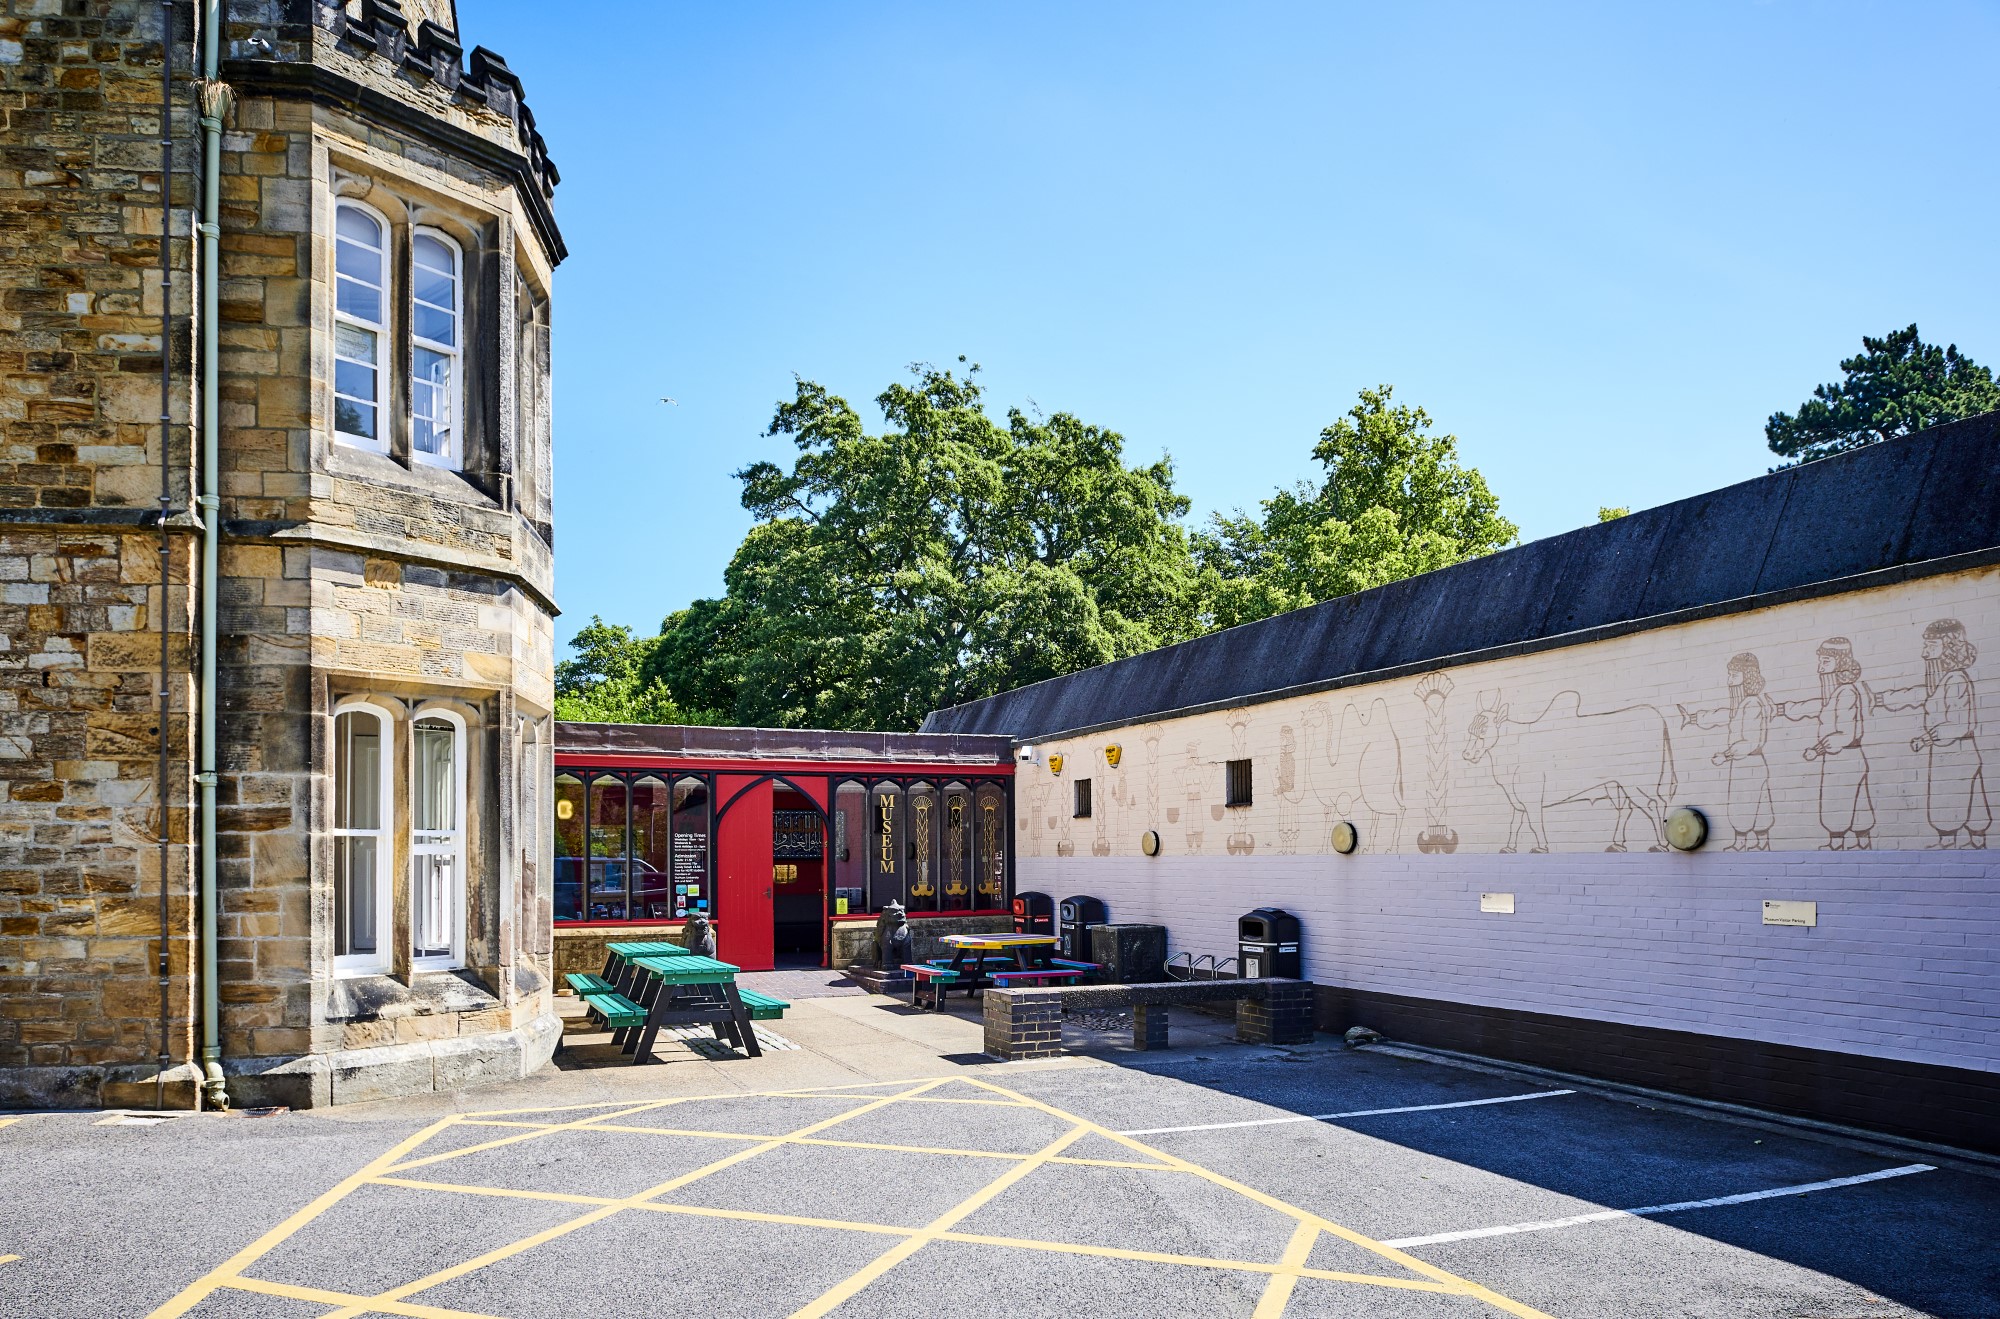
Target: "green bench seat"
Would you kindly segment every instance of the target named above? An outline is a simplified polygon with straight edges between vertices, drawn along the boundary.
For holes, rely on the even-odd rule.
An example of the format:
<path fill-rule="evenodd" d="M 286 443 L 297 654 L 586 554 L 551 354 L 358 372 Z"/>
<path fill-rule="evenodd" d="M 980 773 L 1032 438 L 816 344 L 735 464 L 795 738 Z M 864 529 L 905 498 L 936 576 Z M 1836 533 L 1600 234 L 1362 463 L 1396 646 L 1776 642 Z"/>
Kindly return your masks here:
<path fill-rule="evenodd" d="M 738 993 L 752 1020 L 771 1020 L 782 1019 L 784 1012 L 791 1006 L 788 1002 L 738 986 Z"/>
<path fill-rule="evenodd" d="M 612 992 L 587 995 L 585 1001 L 592 1017 L 602 1022 L 607 1029 L 617 1030 L 640 1026 L 645 1023 L 647 1016 L 646 1010 L 622 995 Z"/>
<path fill-rule="evenodd" d="M 616 993 L 616 987 L 609 981 L 598 975 L 591 973 L 567 973 L 565 978 L 571 990 L 580 997 Z"/>

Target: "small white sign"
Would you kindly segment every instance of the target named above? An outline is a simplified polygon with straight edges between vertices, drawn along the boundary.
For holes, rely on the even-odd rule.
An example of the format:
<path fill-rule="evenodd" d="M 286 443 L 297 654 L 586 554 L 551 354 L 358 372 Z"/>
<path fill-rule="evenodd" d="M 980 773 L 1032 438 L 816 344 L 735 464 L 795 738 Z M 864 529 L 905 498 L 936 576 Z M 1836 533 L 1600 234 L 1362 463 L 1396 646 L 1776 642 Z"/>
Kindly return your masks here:
<path fill-rule="evenodd" d="M 1481 893 L 1480 898 L 1480 911 L 1485 913 L 1515 914 L 1515 895 L 1511 893 Z"/>
<path fill-rule="evenodd" d="M 1815 927 L 1817 923 L 1816 901 L 1764 900 L 1762 906 L 1762 924 L 1769 925 Z"/>

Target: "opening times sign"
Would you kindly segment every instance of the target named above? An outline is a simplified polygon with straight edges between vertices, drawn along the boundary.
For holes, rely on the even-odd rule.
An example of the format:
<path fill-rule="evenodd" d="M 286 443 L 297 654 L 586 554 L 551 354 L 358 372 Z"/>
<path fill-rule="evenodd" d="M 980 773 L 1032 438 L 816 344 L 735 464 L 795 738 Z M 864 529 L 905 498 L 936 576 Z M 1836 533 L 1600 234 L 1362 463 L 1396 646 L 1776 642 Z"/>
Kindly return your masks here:
<path fill-rule="evenodd" d="M 704 831 L 678 831 L 674 834 L 672 858 L 672 875 L 674 916 L 684 917 L 692 913 L 714 915 L 710 900 L 708 854 L 709 835 Z"/>

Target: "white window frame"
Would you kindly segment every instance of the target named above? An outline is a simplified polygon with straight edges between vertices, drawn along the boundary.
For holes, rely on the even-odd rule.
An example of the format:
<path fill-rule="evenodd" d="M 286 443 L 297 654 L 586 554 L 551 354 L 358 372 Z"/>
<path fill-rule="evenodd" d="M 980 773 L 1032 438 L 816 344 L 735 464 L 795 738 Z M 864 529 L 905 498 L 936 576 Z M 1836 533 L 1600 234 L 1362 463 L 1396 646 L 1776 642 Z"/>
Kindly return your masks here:
<path fill-rule="evenodd" d="M 394 230 L 382 213 L 367 204 L 350 198 L 335 198 L 331 243 L 332 253 L 333 317 L 336 331 L 329 348 L 333 362 L 339 362 L 337 326 L 345 324 L 376 335 L 375 389 L 377 397 L 372 401 L 349 395 L 357 402 L 369 402 L 374 408 L 376 433 L 373 439 L 340 430 L 338 418 L 338 366 L 329 366 L 329 385 L 332 399 L 329 422 L 335 442 L 378 453 L 389 453 L 390 401 L 393 397 L 391 373 L 394 358 L 390 322 L 391 298 L 394 276 L 391 260 Z M 338 272 L 339 212 L 350 208 L 372 220 L 381 230 L 379 293 L 382 321 L 372 323 L 339 308 L 339 287 L 342 277 Z"/>
<path fill-rule="evenodd" d="M 453 470 L 462 468 L 464 460 L 464 393 L 466 329 L 464 311 L 465 260 L 463 246 L 448 233 L 435 227 L 421 226 L 413 229 L 409 287 L 406 299 L 412 329 L 410 370 L 412 383 L 411 456 L 413 461 Z M 417 315 L 415 238 L 428 237 L 445 245 L 452 253 L 452 316 L 456 344 L 447 345 L 416 334 Z M 444 452 L 434 454 L 416 447 L 415 389 L 418 378 L 415 361 L 419 349 L 445 356 L 450 361 L 451 381 L 447 391 L 452 420 L 449 443 Z M 439 304 L 425 302 L 425 306 L 435 307 Z"/>
<path fill-rule="evenodd" d="M 466 721 L 460 714 L 445 708 L 429 707 L 418 710 L 410 719 L 409 798 L 409 855 L 412 970 L 450 970 L 465 965 L 466 902 L 467 884 L 465 852 L 468 769 L 466 754 L 468 741 Z M 448 723 L 453 729 L 453 789 L 455 829 L 418 831 L 416 824 L 417 725 L 430 719 Z M 420 924 L 417 904 L 426 897 L 420 877 L 421 858 L 443 856 L 451 859 L 451 877 L 443 901 L 451 928 L 449 953 L 420 955 L 417 950 L 417 936 Z"/>
<path fill-rule="evenodd" d="M 379 725 L 378 793 L 378 827 L 371 829 L 336 827 L 329 829 L 331 837 L 368 837 L 376 840 L 375 910 L 376 914 L 375 952 L 371 954 L 334 954 L 334 973 L 338 977 L 380 974 L 391 968 L 393 932 L 392 859 L 394 831 L 394 739 L 397 721 L 391 711 L 363 699 L 339 702 L 334 709 L 333 735 L 338 738 L 340 717 L 351 714 L 373 716 Z M 338 752 L 335 748 L 335 794 L 342 788 L 337 771 Z M 339 885 L 336 879 L 333 899 L 339 902 Z"/>

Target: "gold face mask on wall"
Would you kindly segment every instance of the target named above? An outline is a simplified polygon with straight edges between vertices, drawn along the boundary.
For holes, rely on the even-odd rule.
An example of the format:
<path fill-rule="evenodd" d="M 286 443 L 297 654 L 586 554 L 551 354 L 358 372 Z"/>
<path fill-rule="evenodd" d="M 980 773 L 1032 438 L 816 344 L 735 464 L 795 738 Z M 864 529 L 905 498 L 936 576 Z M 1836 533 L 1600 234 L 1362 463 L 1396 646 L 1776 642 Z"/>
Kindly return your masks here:
<path fill-rule="evenodd" d="M 1122 757 L 1122 747 L 1117 744 L 1110 744 L 1104 748 L 1104 753 L 1107 764 L 1113 768 L 1117 768 Z"/>
<path fill-rule="evenodd" d="M 1062 772 L 1064 756 L 1059 753 L 1048 756 L 1048 762 L 1051 773 L 1058 775 Z"/>

